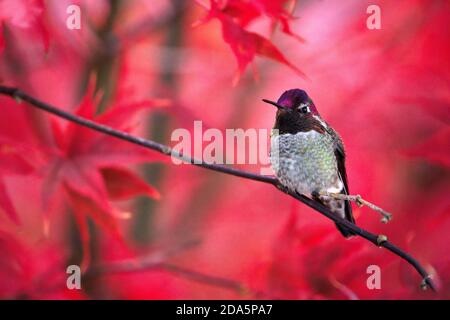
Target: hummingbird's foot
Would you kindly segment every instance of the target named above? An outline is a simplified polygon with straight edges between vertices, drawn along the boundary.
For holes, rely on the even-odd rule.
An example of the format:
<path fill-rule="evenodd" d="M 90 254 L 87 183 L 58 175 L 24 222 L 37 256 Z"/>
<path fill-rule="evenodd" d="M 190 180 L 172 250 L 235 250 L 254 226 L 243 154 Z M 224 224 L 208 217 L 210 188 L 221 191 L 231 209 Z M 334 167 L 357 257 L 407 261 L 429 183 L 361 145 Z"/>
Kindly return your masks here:
<path fill-rule="evenodd" d="M 353 202 L 359 207 L 366 206 L 375 211 L 381 214 L 382 216 L 381 222 L 386 223 L 392 220 L 392 214 L 379 207 L 372 203 L 365 200 L 359 195 L 349 195 L 338 193 L 332 193 L 324 191 L 320 191 L 319 194 L 323 196 L 327 196 L 336 199 L 341 200 L 345 200 Z"/>
<path fill-rule="evenodd" d="M 280 183 L 275 186 L 282 192 L 289 192 L 289 189 Z"/>

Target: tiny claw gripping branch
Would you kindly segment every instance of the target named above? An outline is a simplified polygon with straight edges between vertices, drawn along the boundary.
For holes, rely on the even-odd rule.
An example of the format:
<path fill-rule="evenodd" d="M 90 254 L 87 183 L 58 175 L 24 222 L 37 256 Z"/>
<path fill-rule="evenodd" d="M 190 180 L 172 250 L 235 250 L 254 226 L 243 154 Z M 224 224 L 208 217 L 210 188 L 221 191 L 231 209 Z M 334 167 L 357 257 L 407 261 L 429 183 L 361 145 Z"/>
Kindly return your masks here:
<path fill-rule="evenodd" d="M 357 235 L 371 242 L 376 246 L 383 247 L 408 262 L 421 275 L 422 279 L 421 286 L 426 289 L 428 287 L 435 291 L 436 289 L 430 275 L 425 270 L 416 259 L 404 251 L 387 240 L 387 236 L 373 234 L 358 226 L 332 213 L 328 208 L 317 202 L 307 197 L 288 190 L 274 177 L 256 174 L 236 169 L 228 166 L 195 161 L 191 158 L 182 154 L 175 152 L 168 146 L 149 140 L 137 137 L 132 135 L 75 115 L 41 101 L 23 92 L 16 88 L 0 86 L 0 93 L 25 102 L 34 107 L 77 124 L 91 129 L 117 138 L 155 151 L 166 155 L 170 155 L 186 162 L 202 168 L 255 181 L 270 184 L 277 188 L 280 191 L 296 199 L 338 224 L 344 226 Z M 366 201 L 359 196 L 349 196 L 348 200 L 367 206 L 383 214 L 385 221 L 391 220 L 391 215 L 380 208 Z"/>

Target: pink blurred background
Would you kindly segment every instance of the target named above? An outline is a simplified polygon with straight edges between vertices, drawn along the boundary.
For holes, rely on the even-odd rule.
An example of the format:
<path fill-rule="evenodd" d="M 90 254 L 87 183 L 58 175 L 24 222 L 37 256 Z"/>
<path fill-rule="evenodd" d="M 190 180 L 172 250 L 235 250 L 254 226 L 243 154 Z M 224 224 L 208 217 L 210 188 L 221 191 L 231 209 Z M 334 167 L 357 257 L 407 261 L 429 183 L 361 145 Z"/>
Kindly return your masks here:
<path fill-rule="evenodd" d="M 450 54 L 449 1 L 219 1 L 219 7 L 236 22 L 240 18 L 225 10 L 229 6 L 280 3 L 296 18 L 289 20 L 290 30 L 304 39 L 304 43 L 280 31 L 279 20 L 262 13 L 243 28 L 268 38 L 290 62 L 307 76 L 303 77 L 286 65 L 257 55 L 236 83 L 237 59 L 222 35 L 221 21 L 216 19 L 195 27 L 191 25 L 208 14 L 209 1 L 0 1 L 0 85 L 16 86 L 42 100 L 83 116 L 92 107 L 97 114 L 123 107 L 110 119 L 95 119 L 172 146 L 170 133 L 178 127 L 192 130 L 194 120 L 202 120 L 204 128 L 272 128 L 275 112 L 261 102 L 262 98 L 276 100 L 285 89 L 301 88 L 308 92 L 324 118 L 342 135 L 347 150 L 347 171 L 350 190 L 394 213 L 394 219 L 386 226 L 367 208 L 354 208 L 358 225 L 375 233 L 387 234 L 390 240 L 410 253 L 427 268 L 440 289 L 438 294 L 420 289 L 420 277 L 407 262 L 361 238 L 346 240 L 336 230 L 333 222 L 265 184 L 215 173 L 186 165 L 174 166 L 168 159 L 67 125 L 67 123 L 1 95 L 0 106 L 0 297 L 6 299 L 241 299 L 241 298 L 275 298 L 276 299 L 450 299 L 450 205 L 449 190 Z M 166 259 L 168 264 L 142 271 L 82 277 L 82 290 L 66 290 L 66 265 L 82 264 L 86 269 L 168 251 L 191 239 L 199 243 Z M 91 193 L 90 182 L 111 185 L 136 181 L 111 178 L 111 170 L 130 170 L 147 181 L 151 190 L 138 184 L 114 198 L 111 191 Z M 82 158 L 87 181 L 79 182 L 77 176 L 48 165 Z M 381 290 L 369 290 L 366 285 L 368 265 L 379 265 L 382 271 Z M 377 4 L 381 8 L 381 30 L 370 30 L 366 26 L 367 6 Z M 68 6 L 74 3 L 81 7 L 81 30 L 70 30 L 66 26 Z M 7 216 L 4 198 L 8 198 L 20 223 Z M 259 165 L 236 166 L 253 172 L 259 172 Z M 43 194 L 52 199 L 51 209 L 42 204 Z M 137 115 L 136 103 L 147 104 Z M 61 181 L 61 186 L 49 188 L 53 181 Z M 84 113 L 78 108 L 84 96 Z"/>

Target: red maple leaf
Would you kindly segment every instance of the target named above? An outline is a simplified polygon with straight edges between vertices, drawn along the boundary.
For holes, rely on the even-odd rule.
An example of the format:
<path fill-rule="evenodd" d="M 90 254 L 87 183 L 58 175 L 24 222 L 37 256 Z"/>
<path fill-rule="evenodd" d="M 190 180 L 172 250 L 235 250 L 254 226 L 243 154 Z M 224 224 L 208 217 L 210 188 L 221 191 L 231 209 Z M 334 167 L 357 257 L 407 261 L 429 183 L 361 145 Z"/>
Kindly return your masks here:
<path fill-rule="evenodd" d="M 84 250 L 84 268 L 89 264 L 89 236 L 87 221 L 89 217 L 97 224 L 116 237 L 121 239 L 116 220 L 122 213 L 111 204 L 111 200 L 123 200 L 141 194 L 154 198 L 159 198 L 159 193 L 138 176 L 130 169 L 130 165 L 150 161 L 165 159 L 150 151 L 84 127 L 71 123 L 64 127 L 53 118 L 51 127 L 55 145 L 42 151 L 46 159 L 44 165 L 37 169 L 43 179 L 42 200 L 47 221 L 55 208 L 55 198 L 61 195 L 70 206 L 79 226 Z M 105 114 L 94 116 L 95 104 L 88 93 L 75 114 L 115 128 L 119 130 L 129 131 L 133 126 L 132 121 L 137 113 L 147 108 L 161 105 L 160 101 L 151 100 L 113 106 Z"/>
<path fill-rule="evenodd" d="M 27 118 L 21 118 L 29 111 L 9 100 L 6 106 L 10 104 L 12 108 L 11 121 L 16 121 L 15 126 L 24 125 L 14 141 L 14 132 L 9 132 L 6 127 L 0 141 L 0 162 L 2 174 L 21 174 L 30 172 L 30 166 L 21 157 L 29 157 L 35 173 L 42 178 L 42 196 L 44 219 L 48 220 L 57 208 L 58 198 L 69 204 L 79 226 L 84 249 L 84 268 L 89 263 L 89 234 L 87 226 L 88 217 L 115 237 L 120 238 L 117 222 L 117 216 L 123 215 L 116 207 L 111 204 L 111 200 L 123 200 L 140 194 L 159 199 L 159 193 L 138 176 L 130 167 L 139 163 L 167 159 L 154 152 L 72 123 L 63 123 L 60 119 L 50 118 L 50 137 L 46 145 L 26 137 L 33 135 L 21 132 L 31 129 L 26 124 Z M 166 105 L 168 101 L 148 100 L 133 103 L 113 105 L 107 112 L 98 116 L 94 115 L 95 103 L 88 93 L 76 111 L 76 115 L 125 131 L 130 131 L 136 126 L 133 122 L 140 111 L 159 106 Z M 13 205 L 8 197 L 6 189 L 0 179 L 0 207 L 13 219 L 18 221 Z M 24 151 L 20 148 L 26 148 L 33 151 Z M 22 152 L 12 152 L 18 150 Z"/>
<path fill-rule="evenodd" d="M 289 1 L 255 0 L 251 1 L 239 0 L 228 0 L 222 10 L 222 11 L 238 22 L 240 26 L 244 28 L 251 22 L 262 16 L 266 16 L 271 19 L 273 25 L 280 23 L 282 32 L 296 39 L 301 42 L 305 42 L 303 38 L 293 32 L 290 28 L 289 21 L 293 18 L 285 8 L 289 2 L 293 5 L 295 5 L 295 1 Z"/>
<path fill-rule="evenodd" d="M 21 147 L 14 142 L 4 137 L 0 137 L 0 208 L 8 215 L 10 219 L 17 223 L 20 221 L 13 204 L 10 198 L 6 187 L 2 180 L 5 176 L 9 175 L 30 173 L 32 166 L 24 159 L 23 155 L 27 154 Z"/>
<path fill-rule="evenodd" d="M 67 275 L 65 272 L 65 260 L 64 249 L 53 245 L 38 243 L 29 243 L 23 239 L 19 239 L 13 234 L 0 230 L 0 250 L 2 254 L 0 257 L 0 299 L 84 299 L 85 295 L 78 290 L 68 290 L 66 283 Z"/>
<path fill-rule="evenodd" d="M 193 25 L 198 25 L 206 23 L 215 18 L 221 22 L 223 39 L 229 45 L 237 60 L 238 64 L 238 71 L 234 83 L 238 81 L 240 76 L 245 70 L 248 64 L 253 61 L 256 55 L 262 56 L 276 61 L 289 67 L 300 75 L 305 77 L 304 73 L 289 61 L 286 58 L 276 46 L 268 39 L 256 33 L 245 30 L 245 26 L 263 12 L 270 14 L 276 20 L 282 21 L 283 30 L 287 33 L 291 33 L 287 21 L 288 18 L 282 14 L 281 7 L 277 6 L 271 6 L 264 1 L 247 5 L 243 2 L 231 1 L 220 9 L 217 1 L 211 0 L 208 15 Z"/>
<path fill-rule="evenodd" d="M 16 28 L 29 31 L 42 40 L 46 52 L 49 47 L 49 33 L 41 17 L 45 8 L 44 2 L 41 0 L 4 0 L 0 2 L 0 53 L 5 46 L 5 40 L 3 36 L 3 29 L 5 26 L 11 28 Z"/>

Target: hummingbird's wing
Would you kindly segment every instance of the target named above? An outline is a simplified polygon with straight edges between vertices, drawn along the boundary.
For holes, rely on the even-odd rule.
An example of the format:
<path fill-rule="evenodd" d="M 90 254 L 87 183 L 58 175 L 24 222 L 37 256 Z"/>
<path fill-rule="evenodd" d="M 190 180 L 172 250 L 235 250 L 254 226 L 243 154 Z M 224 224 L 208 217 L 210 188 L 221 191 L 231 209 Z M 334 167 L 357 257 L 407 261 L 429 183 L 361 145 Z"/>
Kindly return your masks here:
<path fill-rule="evenodd" d="M 336 134 L 335 141 L 335 155 L 337 163 L 338 171 L 339 174 L 342 181 L 344 185 L 345 190 L 345 194 L 349 194 L 349 193 L 346 170 L 345 163 L 345 156 L 346 158 L 344 146 L 340 137 Z"/>
<path fill-rule="evenodd" d="M 335 144 L 334 154 L 336 158 L 337 164 L 338 173 L 341 180 L 345 188 L 340 193 L 348 195 L 349 193 L 345 163 L 345 149 L 342 140 L 337 132 L 333 130 L 329 125 L 327 129 L 332 136 Z M 349 222 L 355 223 L 355 221 L 352 213 L 352 209 L 351 205 L 349 201 L 345 201 L 345 217 Z M 354 234 L 347 229 L 338 225 L 337 226 L 341 232 L 346 238 Z"/>

